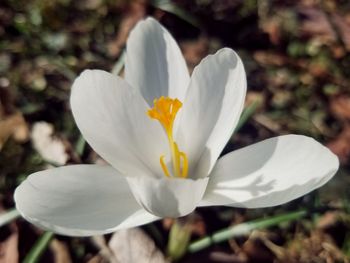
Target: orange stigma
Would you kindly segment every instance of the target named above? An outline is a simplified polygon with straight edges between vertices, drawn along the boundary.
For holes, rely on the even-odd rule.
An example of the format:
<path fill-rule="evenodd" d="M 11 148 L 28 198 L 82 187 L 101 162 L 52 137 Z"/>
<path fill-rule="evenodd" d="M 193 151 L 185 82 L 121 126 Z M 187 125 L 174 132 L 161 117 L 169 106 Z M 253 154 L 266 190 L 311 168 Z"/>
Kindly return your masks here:
<path fill-rule="evenodd" d="M 177 114 L 180 108 L 182 107 L 182 103 L 177 99 L 172 99 L 168 97 L 163 97 L 154 100 L 154 107 L 147 111 L 148 116 L 153 119 L 158 120 L 163 127 L 167 135 L 171 152 L 172 161 L 173 167 L 173 173 L 171 174 L 168 169 L 164 161 L 165 157 L 163 154 L 160 158 L 160 164 L 165 175 L 165 176 L 169 177 L 173 176 L 174 177 L 187 178 L 188 170 L 188 162 L 187 155 L 179 150 L 178 146 L 173 138 L 173 125 Z"/>

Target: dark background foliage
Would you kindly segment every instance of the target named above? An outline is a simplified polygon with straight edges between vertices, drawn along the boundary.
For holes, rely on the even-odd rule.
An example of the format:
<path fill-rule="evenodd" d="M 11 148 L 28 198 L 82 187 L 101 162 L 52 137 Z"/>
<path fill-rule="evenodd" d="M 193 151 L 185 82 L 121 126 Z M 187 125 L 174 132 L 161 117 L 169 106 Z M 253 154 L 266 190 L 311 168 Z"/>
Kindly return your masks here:
<path fill-rule="evenodd" d="M 232 138 L 223 153 L 267 138 L 283 134 L 296 133 L 311 136 L 327 145 L 341 159 L 341 169 L 333 180 L 323 188 L 286 205 L 269 209 L 247 210 L 220 207 L 199 209 L 188 221 L 192 222 L 192 240 L 209 235 L 225 227 L 247 221 L 304 209 L 309 215 L 300 220 L 255 231 L 251 234 L 211 246 L 199 252 L 186 254 L 182 262 L 346 262 L 350 254 L 349 216 L 350 130 L 350 1 L 320 0 L 281 1 L 233 0 L 150 1 L 92 0 L 33 0 L 25 1 L 5 0 L 0 2 L 0 209 L 5 212 L 14 206 L 12 195 L 15 187 L 29 174 L 49 166 L 70 163 L 93 163 L 102 161 L 83 140 L 72 118 L 69 103 L 70 88 L 73 80 L 83 69 L 96 68 L 117 72 L 122 64 L 122 54 L 128 34 L 137 21 L 148 15 L 156 17 L 174 36 L 180 45 L 190 70 L 206 55 L 226 46 L 236 50 L 244 62 L 248 79 L 247 105 L 255 105 L 249 119 Z M 41 258 L 41 262 L 108 262 L 112 256 L 103 252 L 111 234 L 99 240 L 71 238 L 55 236 Z M 0 228 L 0 262 L 23 261 L 42 232 L 20 218 Z M 164 252 L 173 221 L 167 219 L 142 228 L 154 242 Z"/>

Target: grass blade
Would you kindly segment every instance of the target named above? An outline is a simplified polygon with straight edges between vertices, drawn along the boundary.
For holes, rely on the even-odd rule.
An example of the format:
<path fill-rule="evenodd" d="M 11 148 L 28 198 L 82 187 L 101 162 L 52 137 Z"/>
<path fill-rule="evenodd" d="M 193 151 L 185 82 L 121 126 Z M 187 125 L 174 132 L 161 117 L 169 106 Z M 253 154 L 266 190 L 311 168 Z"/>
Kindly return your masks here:
<path fill-rule="evenodd" d="M 301 218 L 307 215 L 307 212 L 304 210 L 300 211 L 289 213 L 251 221 L 239 224 L 219 231 L 215 233 L 211 236 L 203 238 L 192 243 L 188 246 L 188 251 L 192 253 L 199 251 L 208 247 L 213 244 L 219 243 L 235 237 L 241 236 L 249 234 L 253 230 L 265 228 L 277 225 L 283 222 L 293 221 Z"/>
<path fill-rule="evenodd" d="M 259 101 L 255 101 L 251 103 L 243 110 L 243 111 L 241 115 L 238 123 L 235 129 L 235 132 L 239 131 L 243 126 L 250 118 L 255 112 L 260 103 Z"/>
<path fill-rule="evenodd" d="M 84 151 L 86 144 L 86 142 L 83 136 L 81 134 L 80 136 L 77 142 L 76 141 L 75 149 L 77 153 L 79 156 L 80 157 L 81 157 Z"/>
<path fill-rule="evenodd" d="M 126 54 L 126 52 L 124 49 L 123 51 L 119 57 L 117 61 L 114 65 L 112 69 L 111 73 L 116 75 L 120 75 L 121 72 L 124 66 Z"/>
<path fill-rule="evenodd" d="M 161 10 L 165 11 L 174 15 L 182 19 L 197 28 L 199 28 L 200 24 L 198 20 L 191 14 L 184 9 L 180 7 L 176 4 L 169 0 L 153 0 L 149 3 L 153 6 Z"/>
<path fill-rule="evenodd" d="M 11 222 L 16 219 L 21 215 L 19 213 L 15 208 L 11 209 L 11 210 L 0 215 L 0 227 L 1 227 Z"/>
<path fill-rule="evenodd" d="M 52 232 L 45 232 L 34 245 L 31 250 L 26 257 L 23 262 L 24 263 L 33 263 L 38 262 L 41 256 L 51 241 L 54 235 Z"/>

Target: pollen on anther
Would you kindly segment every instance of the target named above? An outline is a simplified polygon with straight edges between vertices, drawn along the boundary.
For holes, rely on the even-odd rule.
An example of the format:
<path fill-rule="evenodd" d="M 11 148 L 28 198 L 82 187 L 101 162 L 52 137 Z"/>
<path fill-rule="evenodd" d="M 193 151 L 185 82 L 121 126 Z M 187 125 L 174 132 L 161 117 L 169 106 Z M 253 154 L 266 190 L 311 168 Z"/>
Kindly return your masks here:
<path fill-rule="evenodd" d="M 158 120 L 163 127 L 166 133 L 168 138 L 171 155 L 171 160 L 173 165 L 172 170 L 172 175 L 169 171 L 167 166 L 164 161 L 165 157 L 163 154 L 160 158 L 160 164 L 164 174 L 168 177 L 179 177 L 186 178 L 188 171 L 188 162 L 187 157 L 185 153 L 180 151 L 173 137 L 173 127 L 174 121 L 179 110 L 183 106 L 180 100 L 162 96 L 162 97 L 154 100 L 154 104 L 153 108 L 149 109 L 147 113 L 150 118 Z"/>
<path fill-rule="evenodd" d="M 181 108 L 182 104 L 178 99 L 170 99 L 172 98 L 162 96 L 158 99 L 154 99 L 154 107 L 147 111 L 147 113 L 150 118 L 158 120 L 166 130 L 172 129 L 173 124 L 177 113 L 180 108 Z"/>

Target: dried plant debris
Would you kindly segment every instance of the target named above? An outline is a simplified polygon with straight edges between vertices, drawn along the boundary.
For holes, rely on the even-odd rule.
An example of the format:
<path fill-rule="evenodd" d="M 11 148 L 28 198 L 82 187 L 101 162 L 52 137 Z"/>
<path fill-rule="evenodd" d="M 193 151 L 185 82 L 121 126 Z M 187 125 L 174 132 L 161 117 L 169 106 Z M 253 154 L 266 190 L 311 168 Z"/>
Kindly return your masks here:
<path fill-rule="evenodd" d="M 38 122 L 33 125 L 31 133 L 31 139 L 33 146 L 38 152 L 45 161 L 51 162 L 58 165 L 65 165 L 69 157 L 66 151 L 66 148 L 64 144 L 60 139 L 53 137 L 54 129 L 53 125 L 46 122 Z"/>
<path fill-rule="evenodd" d="M 0 150 L 6 141 L 11 137 L 16 141 L 22 143 L 20 142 L 25 142 L 28 138 L 29 132 L 27 124 L 24 119 L 22 114 L 19 112 L 17 112 L 3 119 L 0 119 Z"/>
<path fill-rule="evenodd" d="M 322 206 L 324 210 L 297 223 L 262 230 L 251 235 L 214 245 L 201 252 L 186 255 L 178 262 L 349 262 L 350 253 L 349 213 L 350 139 L 350 9 L 348 1 L 324 0 L 276 1 L 243 1 L 239 0 L 219 1 L 162 1 L 105 1 L 97 0 L 79 1 L 65 0 L 43 1 L 15 1 L 3 0 L 0 4 L 0 203 L 7 208 L 13 207 L 13 190 L 29 174 L 50 165 L 63 165 L 67 163 L 103 163 L 88 145 L 80 144 L 81 136 L 70 111 L 69 97 L 72 81 L 86 68 L 97 68 L 111 71 L 116 63 L 123 65 L 122 55 L 129 32 L 140 19 L 152 15 L 171 31 L 180 45 L 190 71 L 207 55 L 224 46 L 234 48 L 243 59 L 248 79 L 247 105 L 258 100 L 259 105 L 254 114 L 233 137 L 226 150 L 236 149 L 269 137 L 290 133 L 299 133 L 312 136 L 326 144 L 340 158 L 342 169 L 326 188 L 285 206 L 251 212 L 242 209 L 222 208 L 200 208 L 196 220 L 192 221 L 192 241 L 229 226 L 230 222 L 239 223 L 259 218 L 269 214 Z M 50 257 L 44 255 L 43 262 L 164 262 L 167 239 L 174 221 L 166 219 L 153 225 L 159 231 L 158 235 L 147 236 L 141 229 L 130 230 L 99 238 L 100 243 L 89 239 L 55 238 L 49 248 Z M 19 220 L 10 225 L 11 231 L 1 230 L 0 262 L 21 262 L 39 235 L 27 223 Z M 186 10 L 187 19 L 173 11 Z M 239 222 L 234 220 L 236 213 L 241 215 Z M 162 244 L 156 246 L 153 240 L 162 240 Z M 187 21 L 198 21 L 199 25 L 195 26 Z M 172 8 L 172 12 L 165 11 L 167 5 Z"/>
<path fill-rule="evenodd" d="M 108 244 L 113 253 L 119 262 L 127 263 L 140 262 L 165 263 L 166 261 L 164 256 L 160 250 L 156 247 L 154 241 L 147 236 L 142 230 L 138 228 L 133 228 L 135 229 L 120 230 L 113 234 L 111 239 Z"/>

